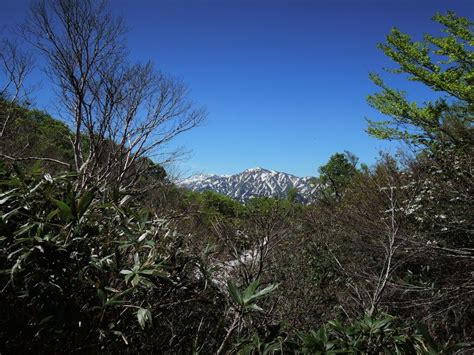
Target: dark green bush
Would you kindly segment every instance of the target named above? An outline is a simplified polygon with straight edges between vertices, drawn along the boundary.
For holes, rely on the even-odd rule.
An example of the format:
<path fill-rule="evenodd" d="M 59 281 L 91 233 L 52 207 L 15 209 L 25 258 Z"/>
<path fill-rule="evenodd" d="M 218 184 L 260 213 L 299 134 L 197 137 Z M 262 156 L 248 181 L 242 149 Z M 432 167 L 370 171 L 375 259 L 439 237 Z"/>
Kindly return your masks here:
<path fill-rule="evenodd" d="M 3 173 L 0 185 L 0 274 L 1 299 L 0 341 L 8 351 L 61 351 L 78 351 L 159 349 L 173 351 L 180 349 L 190 349 L 200 336 L 213 334 L 218 338 L 221 307 L 220 295 L 214 288 L 199 277 L 196 270 L 206 268 L 205 261 L 186 252 L 186 240 L 174 230 L 166 219 L 155 216 L 134 206 L 135 201 L 128 195 L 112 191 L 99 191 L 94 187 L 79 192 L 74 189 L 75 175 L 65 174 L 53 178 L 49 175 L 23 175 L 19 170 L 15 173 Z M 214 341 L 207 341 L 208 349 L 213 347 Z M 150 332 L 155 332 L 160 336 L 150 336 Z"/>

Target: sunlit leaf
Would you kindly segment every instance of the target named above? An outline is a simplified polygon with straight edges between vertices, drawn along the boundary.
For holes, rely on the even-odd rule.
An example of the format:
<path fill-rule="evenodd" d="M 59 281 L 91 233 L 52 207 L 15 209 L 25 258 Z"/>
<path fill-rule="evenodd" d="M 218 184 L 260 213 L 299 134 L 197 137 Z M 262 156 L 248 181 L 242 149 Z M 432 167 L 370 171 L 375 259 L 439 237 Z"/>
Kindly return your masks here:
<path fill-rule="evenodd" d="M 139 324 L 142 329 L 145 329 L 147 325 L 152 326 L 152 315 L 150 311 L 148 309 L 140 308 L 137 312 L 137 317 Z"/>

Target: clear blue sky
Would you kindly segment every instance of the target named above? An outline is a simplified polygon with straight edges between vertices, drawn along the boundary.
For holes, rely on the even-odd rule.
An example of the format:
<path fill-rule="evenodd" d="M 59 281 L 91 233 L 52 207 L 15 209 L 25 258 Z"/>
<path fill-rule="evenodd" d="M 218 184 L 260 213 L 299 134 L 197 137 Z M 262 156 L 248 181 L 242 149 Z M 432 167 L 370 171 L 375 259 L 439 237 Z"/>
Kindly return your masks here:
<path fill-rule="evenodd" d="M 423 32 L 436 32 L 440 28 L 429 19 L 436 13 L 450 9 L 463 16 L 474 18 L 474 0 L 372 0 L 280 1 L 198 0 L 192 1 L 112 0 L 111 4 L 115 12 L 122 14 L 130 28 L 128 42 L 132 58 L 143 61 L 150 59 L 163 71 L 179 77 L 189 84 L 192 99 L 207 108 L 209 116 L 204 125 L 180 137 L 175 143 L 192 151 L 191 157 L 180 165 L 182 170 L 222 174 L 232 174 L 250 167 L 259 166 L 303 176 L 316 174 L 318 166 L 325 163 L 332 153 L 345 150 L 353 151 L 364 162 L 373 163 L 381 149 L 395 149 L 393 145 L 371 138 L 365 132 L 365 117 L 381 117 L 366 104 L 365 97 L 377 89 L 368 78 L 369 71 L 378 71 L 392 65 L 376 47 L 394 25 L 419 39 Z M 21 22 L 28 2 L 21 0 L 2 1 L 0 24 L 7 25 Z M 422 101 L 430 96 L 419 86 L 405 83 L 402 78 L 386 76 L 391 85 L 407 89 L 413 98 Z M 48 109 L 52 105 L 47 99 L 47 84 L 43 83 L 43 91 L 36 94 L 38 106 Z"/>

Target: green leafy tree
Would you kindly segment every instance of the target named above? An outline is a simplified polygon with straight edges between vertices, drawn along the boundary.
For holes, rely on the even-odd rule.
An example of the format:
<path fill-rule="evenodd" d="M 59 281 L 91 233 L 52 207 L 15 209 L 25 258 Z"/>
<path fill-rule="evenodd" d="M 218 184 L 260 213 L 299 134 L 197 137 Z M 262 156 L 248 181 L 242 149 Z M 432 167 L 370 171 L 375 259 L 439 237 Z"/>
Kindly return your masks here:
<path fill-rule="evenodd" d="M 379 48 L 397 65 L 390 72 L 401 74 L 431 90 L 431 96 L 421 104 L 410 100 L 405 92 L 387 86 L 379 75 L 371 74 L 371 78 L 381 91 L 368 97 L 369 104 L 388 118 L 382 121 L 369 120 L 368 133 L 381 139 L 398 140 L 406 143 L 417 152 L 404 173 L 409 179 L 399 188 L 406 190 L 416 187 L 409 207 L 402 209 L 412 230 L 408 237 L 419 245 L 412 245 L 412 252 L 422 256 L 420 244 L 431 253 L 412 263 L 405 279 L 410 279 L 409 273 L 415 268 L 430 270 L 422 273 L 418 282 L 428 285 L 424 302 L 429 306 L 424 312 L 426 317 L 432 318 L 432 328 L 437 317 L 441 330 L 447 324 L 454 325 L 446 331 L 451 334 L 472 334 L 472 323 L 466 320 L 472 318 L 472 300 L 464 296 L 473 286 L 472 276 L 465 270 L 472 270 L 474 256 L 472 206 L 474 186 L 472 177 L 474 137 L 473 133 L 474 103 L 474 23 L 449 11 L 447 14 L 437 14 L 432 19 L 442 26 L 442 33 L 437 35 L 425 34 L 422 40 L 416 41 L 398 29 L 393 29 L 387 37 L 386 43 L 379 44 Z"/>
<path fill-rule="evenodd" d="M 290 203 L 294 203 L 297 202 L 299 194 L 298 195 L 298 190 L 295 188 L 290 188 L 287 192 L 286 200 L 290 202 Z"/>
<path fill-rule="evenodd" d="M 357 171 L 356 167 L 358 160 L 356 156 L 349 152 L 337 153 L 332 155 L 328 163 L 319 168 L 320 178 L 319 176 L 319 181 L 322 186 L 321 190 L 325 199 L 334 198 L 339 201 L 345 189 Z"/>
<path fill-rule="evenodd" d="M 430 100 L 421 105 L 408 99 L 405 92 L 388 87 L 379 75 L 373 73 L 369 76 L 382 91 L 368 97 L 369 104 L 389 118 L 388 120 L 378 121 L 369 120 L 368 132 L 372 135 L 384 139 L 402 140 L 413 145 L 430 148 L 434 143 L 447 142 L 458 146 L 468 144 L 472 145 L 472 128 L 474 108 L 474 45 L 473 22 L 449 12 L 445 15 L 438 14 L 432 19 L 443 26 L 444 35 L 436 36 L 425 34 L 422 41 L 413 41 L 410 36 L 395 28 L 388 34 L 386 43 L 379 44 L 379 48 L 399 66 L 390 72 L 408 75 L 409 80 L 419 82 L 439 94 L 437 100 Z"/>
<path fill-rule="evenodd" d="M 383 139 L 401 140 L 414 147 L 421 149 L 417 162 L 419 170 L 416 174 L 420 184 L 419 203 L 414 207 L 416 219 L 426 228 L 434 228 L 433 232 L 458 246 L 472 248 L 472 243 L 465 243 L 472 238 L 472 225 L 469 211 L 472 210 L 472 156 L 474 144 L 473 124 L 474 114 L 474 23 L 449 11 L 446 15 L 437 14 L 433 19 L 443 26 L 444 35 L 438 36 L 425 34 L 422 41 L 413 41 L 410 36 L 394 28 L 388 36 L 386 43 L 378 45 L 380 49 L 399 66 L 392 72 L 407 74 L 409 80 L 419 82 L 435 92 L 437 99 L 427 101 L 422 105 L 409 101 L 405 93 L 388 87 L 378 75 L 371 74 L 372 80 L 383 90 L 368 97 L 368 103 L 390 119 L 383 121 L 369 121 L 368 133 Z"/>

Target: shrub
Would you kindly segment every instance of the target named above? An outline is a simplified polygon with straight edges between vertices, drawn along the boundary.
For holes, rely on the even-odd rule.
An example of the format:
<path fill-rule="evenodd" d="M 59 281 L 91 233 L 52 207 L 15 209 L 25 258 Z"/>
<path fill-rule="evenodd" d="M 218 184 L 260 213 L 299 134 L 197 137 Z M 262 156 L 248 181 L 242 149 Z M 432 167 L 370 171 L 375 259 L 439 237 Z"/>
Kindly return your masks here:
<path fill-rule="evenodd" d="M 65 174 L 54 177 L 39 174 L 25 175 L 18 169 L 16 173 L 3 173 L 0 189 L 0 277 L 2 318 L 0 322 L 0 342 L 10 351 L 97 351 L 102 348 L 111 351 L 127 348 L 131 350 L 158 349 L 173 351 L 192 348 L 198 336 L 214 334 L 218 338 L 222 298 L 217 290 L 200 278 L 197 270 L 206 269 L 205 260 L 187 253 L 186 239 L 175 231 L 166 218 L 161 218 L 138 208 L 130 196 L 118 191 L 99 191 L 95 186 L 83 191 L 75 190 L 75 175 Z M 206 346 L 211 349 L 214 341 L 206 341 Z M 150 336 L 151 330 L 161 336 Z"/>

